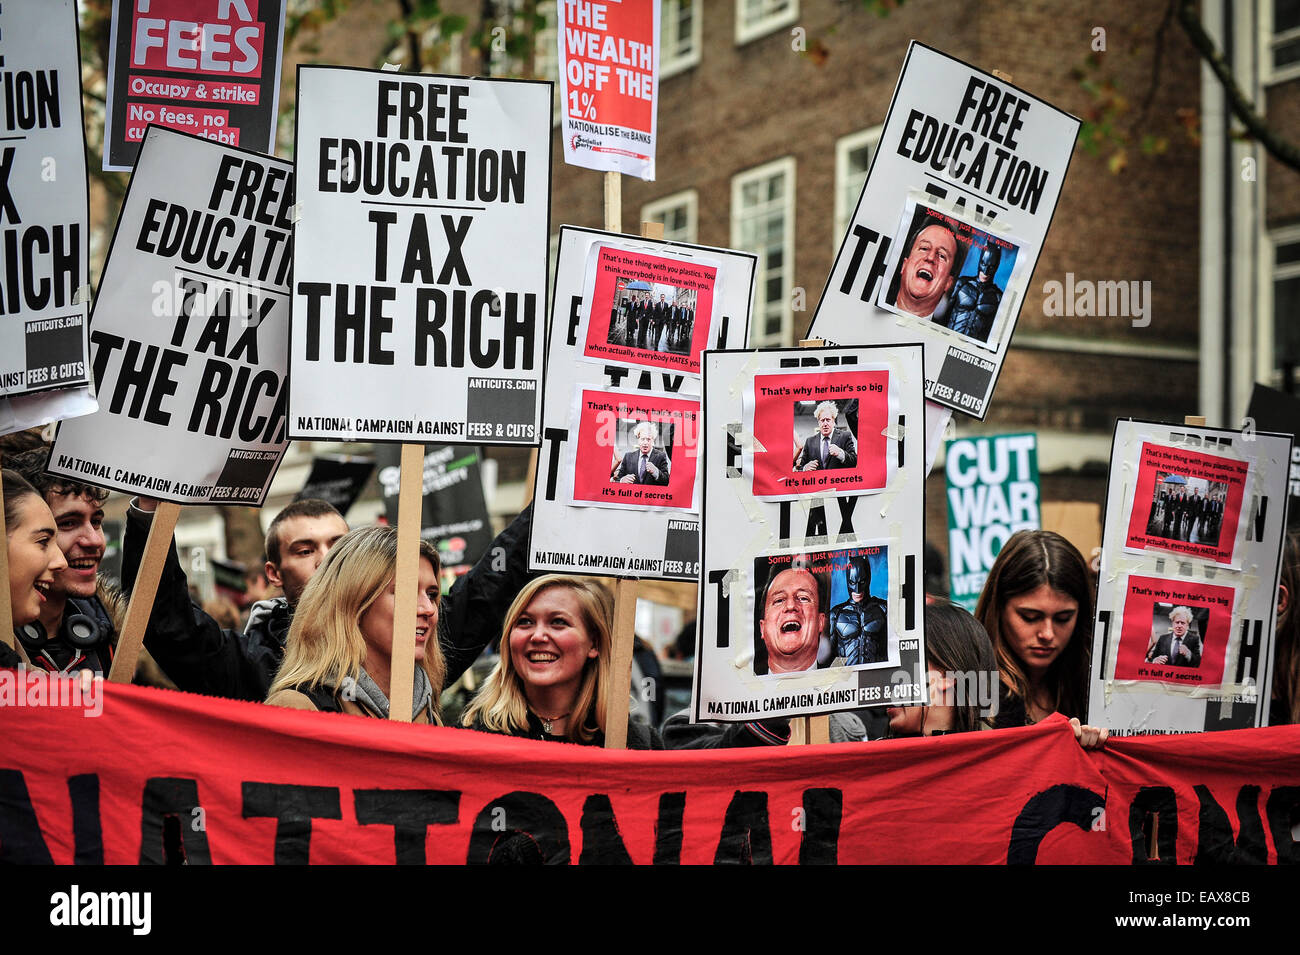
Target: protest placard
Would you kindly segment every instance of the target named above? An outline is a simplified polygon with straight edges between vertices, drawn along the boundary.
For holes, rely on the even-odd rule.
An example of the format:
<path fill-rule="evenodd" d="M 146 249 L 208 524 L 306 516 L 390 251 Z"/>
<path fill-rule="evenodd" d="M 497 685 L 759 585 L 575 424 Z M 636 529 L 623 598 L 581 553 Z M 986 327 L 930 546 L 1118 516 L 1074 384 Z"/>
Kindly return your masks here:
<path fill-rule="evenodd" d="M 548 250 L 550 162 L 550 83 L 441 77 L 336 67 L 299 67 L 295 156 L 304 176 L 298 192 L 299 219 L 295 233 L 293 330 L 291 336 L 289 436 L 304 439 L 463 443 L 538 444 Z"/>
<path fill-rule="evenodd" d="M 1116 426 L 1107 494 L 1090 683 L 1089 721 L 1120 735 L 1198 731 L 1266 725 L 1271 691 L 1275 621 L 1292 436 L 1259 431 L 1240 432 L 1121 419 Z"/>
<path fill-rule="evenodd" d="M 479 448 L 439 444 L 423 446 L 419 537 L 434 545 L 439 554 L 446 586 L 455 577 L 465 573 L 474 562 L 486 552 L 493 538 L 493 527 L 484 496 L 482 467 Z M 377 447 L 375 452 L 379 468 L 376 476 L 384 499 L 386 517 L 390 524 L 396 525 L 399 518 L 400 480 L 400 453 L 397 446 L 385 444 Z"/>
<path fill-rule="evenodd" d="M 313 457 L 308 476 L 293 500 L 312 499 L 325 500 L 337 509 L 345 517 L 370 479 L 375 467 L 375 459 L 366 456 L 319 454 Z"/>
<path fill-rule="evenodd" d="M 703 540 L 701 551 L 701 607 L 692 713 L 695 720 L 734 722 L 926 701 L 922 576 L 924 454 L 922 345 L 905 345 L 706 352 L 704 385 Z M 777 381 L 776 407 L 796 406 L 795 419 L 815 410 L 819 396 L 847 383 L 859 398 L 857 437 L 880 434 L 881 440 L 853 444 L 853 425 L 841 426 L 822 407 L 823 420 L 832 425 L 827 443 L 868 460 L 866 473 L 884 477 L 855 486 L 836 484 L 830 467 L 800 473 L 824 482 L 815 492 L 774 499 L 762 493 L 759 470 L 766 455 L 777 455 L 787 466 L 796 454 L 819 455 L 820 449 L 801 449 L 787 409 L 777 446 L 763 440 L 761 415 L 755 418 L 746 395 L 762 395 L 765 381 Z"/>
<path fill-rule="evenodd" d="M 0 398 L 14 398 L 31 393 L 86 385 L 90 380 L 87 340 L 87 314 L 89 302 L 89 218 L 76 7 L 72 0 L 53 0 L 47 3 L 11 3 L 0 6 L 0 210 Z M 33 417 L 23 406 L 5 406 L 0 413 L 16 431 Z"/>
<path fill-rule="evenodd" d="M 147 126 L 151 123 L 262 153 L 274 153 L 286 0 L 114 0 L 110 35 L 104 134 L 106 171 L 128 171 L 136 160 Z"/>
<path fill-rule="evenodd" d="M 1297 438 L 1297 443 L 1293 445 L 1288 484 L 1288 525 L 1293 529 L 1300 528 L 1300 437 L 1296 436 L 1300 428 L 1300 398 L 1257 383 L 1255 383 L 1247 411 L 1249 426 L 1259 430 L 1288 433 Z"/>
<path fill-rule="evenodd" d="M 261 505 L 286 447 L 284 382 L 287 348 L 293 175 L 290 163 L 156 126 L 147 131 L 110 247 L 94 310 L 93 365 L 101 398 L 99 411 L 61 424 L 48 467 L 54 474 L 175 503 L 234 503 Z"/>
<path fill-rule="evenodd" d="M 659 63 L 660 4 L 651 0 L 627 2 L 620 0 L 563 0 L 559 4 L 558 39 L 561 100 L 561 134 L 565 163 L 594 170 L 626 173 L 647 180 L 654 180 Z"/>
<path fill-rule="evenodd" d="M 699 546 L 698 450 L 700 438 L 700 357 L 705 347 L 739 347 L 746 339 L 756 259 L 752 254 L 563 226 L 560 231 L 543 412 L 543 443 L 537 467 L 529 569 L 577 573 L 594 573 L 695 581 L 698 572 Z M 661 293 L 669 303 L 667 286 L 635 278 L 622 284 L 612 280 L 608 291 L 592 303 L 599 276 L 613 276 L 626 263 L 635 263 L 683 286 L 674 293 L 687 311 L 653 310 Z M 606 345 L 609 362 L 593 360 L 592 344 Z M 642 442 L 647 445 L 643 467 L 640 454 Z"/>
<path fill-rule="evenodd" d="M 909 48 L 864 188 L 817 308 L 809 334 L 832 343 L 922 341 L 926 349 L 926 398 L 983 420 L 1028 286 L 1055 210 L 1080 125 L 1078 120 L 1005 81 L 914 41 Z"/>
<path fill-rule="evenodd" d="M 950 599 L 973 613 L 988 573 L 1004 544 L 1014 532 L 1040 528 L 1039 485 L 1035 433 L 964 438 L 946 442 L 945 460 L 949 542 Z"/>

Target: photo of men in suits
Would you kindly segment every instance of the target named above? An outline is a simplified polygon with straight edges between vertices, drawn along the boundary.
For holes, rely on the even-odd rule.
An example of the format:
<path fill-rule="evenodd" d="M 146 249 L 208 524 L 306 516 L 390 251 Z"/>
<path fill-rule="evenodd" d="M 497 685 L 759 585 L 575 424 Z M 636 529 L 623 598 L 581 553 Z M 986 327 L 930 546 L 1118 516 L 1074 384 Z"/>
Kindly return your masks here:
<path fill-rule="evenodd" d="M 1147 524 L 1147 534 L 1166 539 L 1218 546 L 1228 484 L 1162 471 L 1157 473 Z"/>
<path fill-rule="evenodd" d="M 857 447 L 855 438 L 849 429 L 836 427 L 840 412 L 837 402 L 821 401 L 814 410 L 816 431 L 804 440 L 803 446 L 796 455 L 793 465 L 795 471 L 808 471 L 830 469 L 854 469 L 857 464 Z"/>
<path fill-rule="evenodd" d="M 658 428 L 653 422 L 643 421 L 635 426 L 632 433 L 637 446 L 616 459 L 610 478 L 611 482 L 621 483 L 650 484 L 664 486 L 669 485 L 671 465 L 669 458 L 663 449 L 654 446 L 658 435 Z"/>
<path fill-rule="evenodd" d="M 623 277 L 618 279 L 610 311 L 611 316 L 607 340 L 608 344 L 653 351 L 684 355 L 689 353 L 699 291 Z"/>
<path fill-rule="evenodd" d="M 1178 606 L 1169 611 L 1167 630 L 1160 618 L 1160 610 L 1157 604 L 1153 631 L 1146 655 L 1146 662 L 1153 665 L 1187 667 L 1194 668 L 1200 665 L 1203 646 L 1203 641 L 1192 610 L 1185 606 Z"/>

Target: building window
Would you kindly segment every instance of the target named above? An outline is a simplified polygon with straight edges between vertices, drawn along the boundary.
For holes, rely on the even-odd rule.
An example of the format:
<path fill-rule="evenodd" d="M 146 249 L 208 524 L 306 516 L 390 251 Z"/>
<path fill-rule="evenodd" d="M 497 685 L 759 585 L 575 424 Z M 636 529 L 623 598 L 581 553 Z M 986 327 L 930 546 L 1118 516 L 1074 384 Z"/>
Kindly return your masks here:
<path fill-rule="evenodd" d="M 834 250 L 839 249 L 846 235 L 863 188 L 871 160 L 874 156 L 880 139 L 882 126 L 875 127 L 840 138 L 836 145 L 835 188 L 835 206 L 832 241 Z"/>
<path fill-rule="evenodd" d="M 641 222 L 660 222 L 664 224 L 664 239 L 669 240 L 697 244 L 697 220 L 698 194 L 696 190 L 692 189 L 671 195 L 644 205 L 641 211 Z"/>
<path fill-rule="evenodd" d="M 799 0 L 736 0 L 736 44 L 742 44 L 766 35 L 796 21 L 799 15 Z"/>
<path fill-rule="evenodd" d="M 790 299 L 793 282 L 795 159 L 788 157 L 736 175 L 732 181 L 732 208 L 731 244 L 733 248 L 754 253 L 758 256 L 755 280 L 755 294 L 749 344 L 753 347 L 792 344 L 792 317 Z"/>
<path fill-rule="evenodd" d="M 663 79 L 697 65 L 701 57 L 701 43 L 702 0 L 661 0 L 660 39 L 660 78 Z"/>
<path fill-rule="evenodd" d="M 1300 0 L 1271 0 L 1271 15 L 1270 48 L 1266 66 L 1270 72 L 1270 81 L 1278 81 L 1300 76 Z"/>
<path fill-rule="evenodd" d="M 1274 260 L 1273 265 L 1273 366 L 1277 387 L 1291 394 L 1300 394 L 1300 321 L 1296 320 L 1300 313 L 1300 229 L 1292 227 L 1273 235 Z"/>

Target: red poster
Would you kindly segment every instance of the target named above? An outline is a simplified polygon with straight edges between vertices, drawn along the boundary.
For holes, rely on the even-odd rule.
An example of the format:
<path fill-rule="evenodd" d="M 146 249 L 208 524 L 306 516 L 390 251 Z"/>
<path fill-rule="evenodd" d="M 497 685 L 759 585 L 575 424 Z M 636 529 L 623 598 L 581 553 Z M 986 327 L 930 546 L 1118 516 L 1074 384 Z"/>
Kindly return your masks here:
<path fill-rule="evenodd" d="M 154 124 L 260 152 L 273 153 L 286 0 L 113 0 L 106 103 L 104 169 L 123 172 L 132 169 L 148 124 Z"/>
<path fill-rule="evenodd" d="M 887 484 L 889 469 L 887 456 L 891 382 L 887 369 L 867 371 L 800 373 L 755 376 L 753 395 L 753 494 L 761 498 L 787 499 L 803 495 L 881 490 Z"/>
<path fill-rule="evenodd" d="M 672 397 L 648 392 L 636 393 L 584 390 L 580 394 L 574 416 L 578 436 L 574 456 L 574 481 L 572 499 L 574 505 L 694 510 L 695 483 L 698 460 L 700 407 L 698 399 Z"/>
<path fill-rule="evenodd" d="M 1119 649 L 1116 661 L 1115 679 L 1152 681 L 1184 686 L 1218 686 L 1223 682 L 1226 656 L 1236 592 L 1232 587 L 1154 577 L 1128 576 Z"/>
<path fill-rule="evenodd" d="M 653 87 L 654 4 L 647 2 L 593 2 L 578 0 L 565 5 L 570 11 L 566 24 L 566 74 L 570 96 L 564 107 L 566 117 L 651 132 L 654 113 Z"/>
<path fill-rule="evenodd" d="M 230 78 L 258 78 L 261 72 L 267 25 L 258 19 L 258 0 L 135 0 L 131 29 L 131 68 Z"/>
<path fill-rule="evenodd" d="M 658 61 L 656 40 L 659 4 L 654 0 L 565 0 L 558 4 L 558 53 L 560 61 L 561 133 L 567 163 L 593 169 L 624 172 L 648 180 L 654 180 Z"/>
<path fill-rule="evenodd" d="M 646 254 L 597 244 L 588 265 L 595 271 L 582 356 L 606 364 L 660 369 L 695 375 L 700 375 L 700 357 L 709 340 L 717 266 L 701 262 Z"/>
<path fill-rule="evenodd" d="M 1131 550 L 1167 550 L 1227 566 L 1234 565 L 1234 553 L 1249 471 L 1248 462 L 1193 450 L 1143 442 L 1125 546 Z"/>
<path fill-rule="evenodd" d="M 1155 850 L 1162 862 L 1259 864 L 1300 861 L 1292 831 L 1300 773 L 1300 726 L 1110 741 L 1101 752 L 1084 752 L 1060 715 L 1026 728 L 852 744 L 681 751 L 617 751 L 331 714 L 312 713 L 128 685 L 102 684 L 97 714 L 15 685 L 16 671 L 2 671 L 0 685 L 5 732 L 0 739 L 0 857 L 11 864 L 106 864 L 456 864 L 501 861 L 524 841 L 548 863 L 771 864 L 1145 864 L 1154 814 L 1160 814 Z M 791 825 L 792 810 L 801 808 L 804 825 Z"/>

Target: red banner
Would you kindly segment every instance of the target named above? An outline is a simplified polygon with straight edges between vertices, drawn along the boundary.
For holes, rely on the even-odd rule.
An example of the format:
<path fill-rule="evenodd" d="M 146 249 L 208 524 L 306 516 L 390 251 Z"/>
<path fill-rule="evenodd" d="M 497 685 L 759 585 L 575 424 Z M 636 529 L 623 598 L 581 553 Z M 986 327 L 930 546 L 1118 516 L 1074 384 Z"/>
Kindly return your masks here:
<path fill-rule="evenodd" d="M 6 707 L 0 751 L 0 862 L 134 864 L 183 858 L 198 863 L 465 863 L 507 857 L 581 863 L 1125 863 L 1146 861 L 1151 829 L 1161 862 L 1300 862 L 1293 832 L 1300 815 L 1300 726 L 1117 740 L 1096 754 L 1079 749 L 1063 717 L 1033 727 L 921 740 L 725 751 L 619 752 L 276 708 L 165 691 L 113 686 L 89 701 L 4 670 L 0 701 Z"/>

